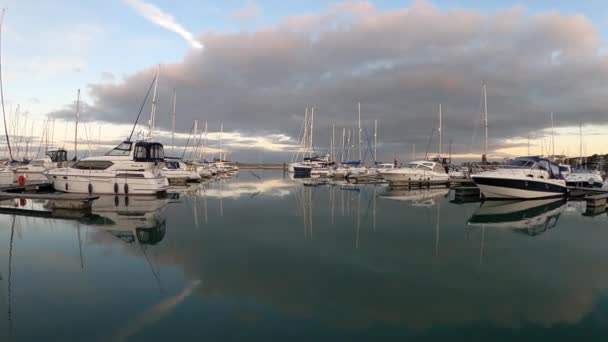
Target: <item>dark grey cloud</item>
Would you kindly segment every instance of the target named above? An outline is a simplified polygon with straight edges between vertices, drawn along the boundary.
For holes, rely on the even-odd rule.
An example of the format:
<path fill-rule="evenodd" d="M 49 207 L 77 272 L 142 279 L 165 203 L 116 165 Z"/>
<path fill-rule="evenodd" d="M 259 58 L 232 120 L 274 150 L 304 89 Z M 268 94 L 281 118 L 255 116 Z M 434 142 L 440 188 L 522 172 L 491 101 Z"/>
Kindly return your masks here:
<path fill-rule="evenodd" d="M 323 13 L 286 18 L 275 25 L 252 32 L 204 33 L 198 37 L 206 49 L 192 49 L 181 62 L 162 66 L 159 87 L 159 112 L 157 122 L 165 129 L 170 127 L 169 109 L 173 88 L 177 89 L 178 130 L 189 131 L 195 117 L 216 124 L 223 122 L 226 130 L 255 135 L 283 133 L 296 138 L 306 107 L 315 107 L 315 145 L 329 146 L 331 124 L 335 123 L 340 135 L 343 126 L 354 128 L 358 101 L 362 103 L 362 114 L 370 136 L 374 118 L 378 120 L 381 155 L 388 158 L 396 154 L 408 155 L 414 142 L 420 151 L 426 148 L 429 134 L 436 121 L 439 102 L 444 104 L 444 141 L 453 140 L 454 153 L 480 153 L 482 129 L 476 131 L 477 139 L 473 140 L 475 123 L 479 126 L 481 85 L 485 81 L 488 85 L 491 149 L 503 148 L 503 139 L 521 136 L 549 126 L 549 112 L 555 112 L 556 126 L 576 125 L 580 122 L 599 124 L 605 123 L 604 108 L 608 108 L 608 100 L 602 95 L 608 84 L 606 57 L 601 54 L 602 37 L 586 17 L 553 12 L 532 14 L 519 7 L 488 14 L 470 10 L 440 11 L 427 2 L 418 2 L 407 8 L 382 12 L 366 2 L 351 2 L 334 5 Z M 156 68 L 152 66 L 126 77 L 121 83 L 89 84 L 91 102 L 86 112 L 96 120 L 123 123 L 133 120 Z M 73 116 L 73 108 L 53 113 L 58 116 Z"/>

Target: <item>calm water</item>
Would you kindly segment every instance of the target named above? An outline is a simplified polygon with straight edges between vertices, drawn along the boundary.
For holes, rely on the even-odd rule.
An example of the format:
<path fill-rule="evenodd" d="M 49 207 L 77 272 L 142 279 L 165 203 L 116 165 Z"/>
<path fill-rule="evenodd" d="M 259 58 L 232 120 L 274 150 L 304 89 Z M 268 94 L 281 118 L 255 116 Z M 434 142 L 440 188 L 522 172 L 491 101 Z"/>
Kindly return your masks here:
<path fill-rule="evenodd" d="M 526 203 L 454 204 L 446 191 L 387 192 L 384 186 L 367 186 L 358 190 L 336 185 L 309 187 L 283 177 L 283 172 L 242 170 L 238 178 L 193 187 L 170 200 L 107 197 L 95 204 L 94 216 L 56 219 L 0 215 L 1 238 L 0 261 L 0 338 L 21 341 L 62 340 L 96 341 L 235 340 L 377 341 L 410 339 L 435 341 L 458 340 L 573 340 L 604 340 L 608 335 L 608 216 L 584 216 L 585 204 L 550 201 Z M 45 203 L 21 203 L 25 208 L 42 209 Z"/>

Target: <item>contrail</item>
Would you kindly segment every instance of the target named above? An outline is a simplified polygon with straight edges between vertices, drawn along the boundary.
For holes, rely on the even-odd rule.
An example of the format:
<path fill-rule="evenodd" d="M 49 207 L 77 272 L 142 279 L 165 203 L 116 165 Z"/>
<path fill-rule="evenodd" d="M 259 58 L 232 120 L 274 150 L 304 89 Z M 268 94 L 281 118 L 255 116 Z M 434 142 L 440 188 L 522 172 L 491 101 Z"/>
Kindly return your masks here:
<path fill-rule="evenodd" d="M 118 341 L 126 341 L 132 336 L 136 334 L 144 328 L 159 321 L 166 315 L 172 312 L 177 306 L 191 295 L 196 287 L 202 282 L 199 279 L 192 282 L 178 294 L 172 297 L 167 298 L 156 305 L 146 310 L 138 317 L 127 325 L 116 334 L 113 340 Z"/>
<path fill-rule="evenodd" d="M 178 34 L 188 42 L 190 43 L 192 47 L 199 49 L 203 48 L 202 44 L 196 40 L 191 32 L 184 28 L 181 24 L 177 23 L 172 15 L 164 12 L 159 8 L 142 0 L 125 0 L 126 3 L 142 16 L 151 22 L 168 30 Z"/>

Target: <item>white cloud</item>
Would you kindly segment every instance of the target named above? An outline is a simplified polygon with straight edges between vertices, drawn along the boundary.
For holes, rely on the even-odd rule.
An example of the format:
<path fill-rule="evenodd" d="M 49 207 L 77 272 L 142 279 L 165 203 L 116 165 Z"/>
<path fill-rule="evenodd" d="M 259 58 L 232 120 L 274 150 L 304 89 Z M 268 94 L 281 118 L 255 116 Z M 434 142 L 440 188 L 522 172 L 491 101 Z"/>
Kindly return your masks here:
<path fill-rule="evenodd" d="M 231 17 L 236 20 L 241 21 L 248 21 L 260 17 L 262 14 L 262 10 L 260 6 L 256 3 L 252 1 L 247 1 L 244 7 L 239 9 L 233 13 L 232 13 Z"/>
<path fill-rule="evenodd" d="M 142 0 L 125 0 L 126 3 L 134 9 L 142 16 L 151 22 L 172 32 L 176 33 L 186 40 L 193 47 L 199 49 L 203 48 L 203 45 L 195 39 L 193 34 L 176 21 L 172 15 L 164 12 L 159 8 Z"/>

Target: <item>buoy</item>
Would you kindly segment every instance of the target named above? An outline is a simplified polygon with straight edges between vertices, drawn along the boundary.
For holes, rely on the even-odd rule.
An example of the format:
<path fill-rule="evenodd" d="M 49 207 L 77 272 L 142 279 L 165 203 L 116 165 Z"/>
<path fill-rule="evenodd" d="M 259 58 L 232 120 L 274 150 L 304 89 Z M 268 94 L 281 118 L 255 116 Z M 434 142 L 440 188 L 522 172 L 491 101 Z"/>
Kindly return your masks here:
<path fill-rule="evenodd" d="M 125 197 L 124 201 L 125 207 L 128 207 L 129 205 L 129 197 Z"/>
<path fill-rule="evenodd" d="M 26 177 L 24 175 L 20 175 L 18 178 L 18 184 L 21 186 L 25 185 L 26 181 Z"/>
<path fill-rule="evenodd" d="M 114 201 L 115 206 L 118 206 L 119 204 L 119 200 L 118 196 L 115 196 Z"/>
<path fill-rule="evenodd" d="M 91 183 L 89 183 L 88 186 L 88 193 L 91 195 L 93 192 L 93 187 Z"/>
<path fill-rule="evenodd" d="M 68 184 L 66 181 L 65 186 L 65 190 L 67 193 L 68 189 Z"/>
<path fill-rule="evenodd" d="M 124 193 L 127 194 L 129 193 L 129 189 L 128 184 L 124 184 Z"/>
<path fill-rule="evenodd" d="M 114 190 L 115 194 L 118 194 L 119 188 L 118 184 L 116 182 L 114 185 Z"/>
<path fill-rule="evenodd" d="M 27 204 L 27 199 L 23 198 L 20 198 L 19 201 L 20 206 L 23 207 Z"/>

